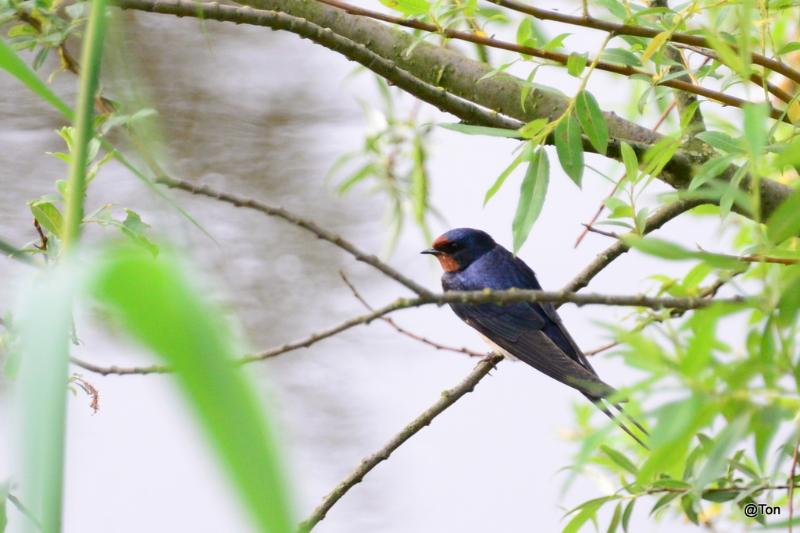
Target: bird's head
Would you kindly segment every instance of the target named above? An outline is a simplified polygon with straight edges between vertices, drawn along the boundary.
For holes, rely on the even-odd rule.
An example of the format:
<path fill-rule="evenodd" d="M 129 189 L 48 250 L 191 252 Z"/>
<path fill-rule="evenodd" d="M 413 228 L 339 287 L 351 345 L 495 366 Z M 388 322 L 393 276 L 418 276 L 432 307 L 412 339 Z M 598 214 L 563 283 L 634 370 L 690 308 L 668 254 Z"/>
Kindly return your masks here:
<path fill-rule="evenodd" d="M 433 243 L 432 248 L 422 251 L 421 253 L 434 255 L 439 261 L 445 272 L 453 272 L 465 269 L 476 260 L 497 246 L 491 236 L 480 230 L 469 228 L 457 228 L 440 235 Z"/>

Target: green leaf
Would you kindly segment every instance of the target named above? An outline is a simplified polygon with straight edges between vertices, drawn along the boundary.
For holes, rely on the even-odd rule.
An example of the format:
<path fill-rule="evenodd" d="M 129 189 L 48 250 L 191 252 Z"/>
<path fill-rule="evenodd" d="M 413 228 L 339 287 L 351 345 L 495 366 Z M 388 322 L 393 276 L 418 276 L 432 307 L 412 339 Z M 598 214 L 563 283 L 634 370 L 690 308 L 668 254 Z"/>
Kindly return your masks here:
<path fill-rule="evenodd" d="M 446 123 L 444 124 L 439 124 L 439 127 L 458 132 L 471 135 L 481 135 L 498 137 L 513 138 L 518 139 L 521 137 L 520 132 L 516 130 L 481 126 L 477 126 L 460 123 Z"/>
<path fill-rule="evenodd" d="M 591 519 L 595 518 L 598 509 L 605 503 L 615 497 L 611 496 L 605 496 L 584 502 L 575 510 L 579 510 L 562 531 L 562 533 L 577 533 L 585 523 Z"/>
<path fill-rule="evenodd" d="M 735 269 L 741 266 L 741 262 L 735 257 L 706 252 L 689 250 L 677 244 L 664 240 L 651 237 L 646 238 L 635 235 L 625 235 L 620 238 L 629 246 L 649 255 L 671 260 L 682 260 L 697 259 L 706 262 L 712 266 L 723 269 Z"/>
<path fill-rule="evenodd" d="M 515 255 L 527 239 L 532 228 L 542 209 L 549 182 L 549 163 L 547 155 L 544 149 L 540 147 L 533 152 L 525 175 L 520 188 L 520 194 L 516 212 L 512 224 L 513 244 Z"/>
<path fill-rule="evenodd" d="M 646 62 L 658 51 L 671 36 L 672 32 L 668 31 L 663 31 L 655 36 L 650 42 L 642 54 L 641 61 Z"/>
<path fill-rule="evenodd" d="M 638 57 L 630 51 L 620 48 L 608 48 L 602 52 L 601 57 L 606 61 L 619 64 L 636 67 L 641 66 L 642 64 Z"/>
<path fill-rule="evenodd" d="M 612 518 L 606 531 L 606 533 L 615 533 L 621 521 L 622 513 L 622 502 L 619 502 L 615 507 Z"/>
<path fill-rule="evenodd" d="M 692 522 L 697 525 L 699 525 L 699 519 L 695 509 L 695 501 L 691 494 L 687 494 L 681 497 L 680 503 L 686 517 Z"/>
<path fill-rule="evenodd" d="M 121 231 L 136 244 L 142 246 L 155 256 L 158 252 L 158 248 L 149 238 L 148 233 L 150 226 L 142 221 L 141 217 L 136 212 L 126 208 L 126 217 L 120 227 Z"/>
<path fill-rule="evenodd" d="M 601 449 L 614 463 L 630 473 L 637 476 L 638 469 L 624 454 L 605 445 L 601 445 Z"/>
<path fill-rule="evenodd" d="M 656 513 L 661 509 L 665 507 L 675 499 L 680 496 L 680 493 L 673 492 L 665 494 L 658 499 L 651 510 L 649 514 L 652 515 Z"/>
<path fill-rule="evenodd" d="M 483 205 L 485 206 L 501 187 L 506 179 L 527 156 L 525 151 L 514 159 L 511 164 L 506 167 L 486 193 L 484 199 Z"/>
<path fill-rule="evenodd" d="M 731 165 L 737 156 L 737 154 L 726 154 L 708 160 L 698 169 L 688 188 L 689 191 L 695 190 L 718 176 Z"/>
<path fill-rule="evenodd" d="M 571 33 L 562 33 L 553 38 L 545 44 L 544 49 L 548 51 L 557 50 L 563 48 L 565 39 L 571 35 Z"/>
<path fill-rule="evenodd" d="M 634 150 L 629 144 L 623 141 L 621 144 L 621 153 L 626 171 L 626 179 L 634 184 L 638 180 L 639 170 L 639 166 L 638 159 Z"/>
<path fill-rule="evenodd" d="M 742 154 L 744 151 L 741 142 L 724 133 L 717 131 L 704 131 L 706 132 L 701 132 L 696 135 L 697 138 L 724 152 L 734 154 Z"/>
<path fill-rule="evenodd" d="M 574 77 L 579 77 L 585 68 L 588 61 L 588 53 L 579 54 L 574 52 L 569 54 L 566 65 L 569 74 Z"/>
<path fill-rule="evenodd" d="M 767 143 L 767 132 L 766 125 L 768 114 L 768 110 L 766 104 L 757 104 L 749 103 L 744 105 L 744 136 L 752 157 L 759 157 Z"/>
<path fill-rule="evenodd" d="M 735 499 L 740 495 L 740 491 L 734 490 L 730 491 L 718 490 L 711 491 L 704 491 L 701 496 L 704 500 L 720 503 L 728 501 Z"/>
<path fill-rule="evenodd" d="M 375 165 L 368 163 L 354 172 L 340 183 L 337 188 L 337 193 L 342 194 L 347 193 L 350 189 L 370 175 L 375 173 L 377 169 Z"/>
<path fill-rule="evenodd" d="M 407 15 L 420 15 L 428 13 L 432 5 L 426 0 L 380 0 L 381 4 Z"/>
<path fill-rule="evenodd" d="M 579 122 L 572 113 L 568 116 L 561 120 L 555 130 L 555 142 L 557 154 L 562 167 L 566 173 L 578 187 L 581 187 L 581 181 L 584 168 L 583 149 Z"/>
<path fill-rule="evenodd" d="M 61 100 L 45 83 L 41 81 L 35 73 L 3 39 L 0 39 L 0 67 L 19 80 L 42 99 L 47 102 L 63 114 L 67 119 L 72 120 L 73 116 L 73 112 L 68 105 Z"/>
<path fill-rule="evenodd" d="M 800 50 L 800 41 L 793 41 L 783 46 L 776 54 L 778 56 L 783 55 Z"/>
<path fill-rule="evenodd" d="M 41 200 L 30 202 L 29 205 L 31 212 L 40 225 L 52 234 L 60 239 L 63 228 L 63 221 L 61 213 L 52 202 Z"/>
<path fill-rule="evenodd" d="M 733 422 L 727 424 L 714 441 L 714 445 L 708 455 L 708 459 L 693 483 L 695 489 L 699 491 L 715 480 L 723 473 L 727 466 L 729 454 L 745 434 L 749 424 L 749 414 L 744 414 L 735 419 Z"/>
<path fill-rule="evenodd" d="M 608 129 L 606 121 L 594 96 L 587 91 L 581 91 L 576 98 L 576 114 L 582 128 L 592 145 L 600 154 L 605 155 L 607 150 L 608 140 Z"/>
<path fill-rule="evenodd" d="M 7 526 L 7 508 L 8 486 L 7 482 L 0 484 L 0 533 L 4 533 Z"/>
<path fill-rule="evenodd" d="M 767 233 L 769 240 L 773 243 L 777 244 L 800 233 L 800 190 L 796 190 L 776 208 L 767 221 Z"/>
<path fill-rule="evenodd" d="M 254 386 L 247 376 L 233 361 L 239 351 L 233 342 L 222 314 L 211 307 L 201 296 L 204 292 L 189 284 L 176 261 L 161 254 L 158 259 L 136 250 L 115 250 L 100 259 L 92 283 L 92 292 L 99 301 L 106 304 L 129 333 L 164 359 L 175 371 L 175 377 L 201 425 L 261 531 L 273 533 L 288 533 L 294 531 L 295 524 L 290 512 L 289 497 L 274 438 L 260 405 Z"/>
<path fill-rule="evenodd" d="M 632 500 L 628 503 L 623 512 L 622 522 L 623 530 L 625 533 L 629 532 L 628 531 L 629 524 L 636 501 L 636 499 L 630 499 Z"/>

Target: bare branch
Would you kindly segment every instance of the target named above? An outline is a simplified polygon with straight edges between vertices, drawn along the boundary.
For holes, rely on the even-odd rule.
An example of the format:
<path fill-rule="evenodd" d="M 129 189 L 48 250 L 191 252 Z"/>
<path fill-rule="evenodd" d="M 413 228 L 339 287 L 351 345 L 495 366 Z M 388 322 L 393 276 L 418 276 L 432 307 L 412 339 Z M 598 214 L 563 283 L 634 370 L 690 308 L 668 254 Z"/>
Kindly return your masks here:
<path fill-rule="evenodd" d="M 437 350 L 449 351 L 464 354 L 473 357 L 486 357 L 486 353 L 470 350 L 464 347 L 454 347 L 445 345 L 431 340 L 423 336 L 418 335 L 400 326 L 391 318 L 384 316 L 379 319 L 387 324 L 400 334 L 429 346 Z M 348 278 L 345 273 L 340 271 L 341 278 L 351 291 L 356 299 L 369 311 L 374 311 L 374 308 L 363 298 L 354 285 Z"/>
<path fill-rule="evenodd" d="M 172 178 L 162 176 L 157 178 L 156 182 L 167 186 L 225 202 L 237 207 L 252 209 L 272 217 L 277 217 L 312 233 L 321 239 L 331 243 L 353 256 L 356 260 L 369 265 L 421 296 L 432 294 L 428 290 L 371 254 L 364 252 L 351 243 L 340 236 L 323 228 L 312 221 L 294 214 L 283 208 L 268 205 L 249 198 L 237 196 L 212 189 L 206 186 Z"/>
<path fill-rule="evenodd" d="M 322 502 L 298 528 L 299 532 L 307 532 L 314 528 L 318 522 L 322 520 L 333 505 L 353 487 L 357 484 L 376 466 L 390 457 L 393 452 L 414 435 L 432 422 L 434 418 L 440 414 L 462 397 L 473 390 L 477 383 L 482 379 L 503 359 L 502 355 L 493 354 L 480 361 L 472 371 L 458 384 L 453 388 L 443 391 L 439 399 L 404 428 L 383 447 L 373 454 L 365 458 L 357 468 L 349 475 L 329 494 L 324 498 Z"/>

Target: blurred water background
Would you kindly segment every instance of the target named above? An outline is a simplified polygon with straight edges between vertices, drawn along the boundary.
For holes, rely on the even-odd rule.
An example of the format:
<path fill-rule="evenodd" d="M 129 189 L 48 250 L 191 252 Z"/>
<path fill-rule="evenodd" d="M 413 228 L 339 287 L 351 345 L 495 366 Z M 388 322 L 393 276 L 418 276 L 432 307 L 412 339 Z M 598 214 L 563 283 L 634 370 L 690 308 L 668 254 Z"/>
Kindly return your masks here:
<path fill-rule="evenodd" d="M 166 166 L 173 175 L 288 208 L 343 235 L 365 250 L 379 252 L 388 237 L 383 199 L 360 186 L 341 198 L 325 175 L 339 154 L 360 148 L 366 125 L 359 99 L 375 105 L 378 97 L 370 74 L 352 75 L 355 65 L 326 50 L 288 34 L 258 28 L 126 12 L 128 53 L 141 64 L 137 78 L 161 116 Z M 503 532 L 558 531 L 563 510 L 605 490 L 602 477 L 582 476 L 562 495 L 565 471 L 579 445 L 569 439 L 573 403 L 583 401 L 577 394 L 518 363 L 504 363 L 471 393 L 407 443 L 341 500 L 317 529 L 320 533 Z M 70 397 L 65 531 L 86 533 L 250 531 L 248 523 L 168 376 L 103 377 L 81 372 L 100 391 L 100 411 L 93 414 L 84 395 Z M 337 249 L 280 220 L 178 192 L 170 195 L 198 219 L 216 243 L 181 218 L 119 166 L 111 162 L 91 187 L 88 209 L 110 202 L 137 210 L 156 232 L 172 239 L 206 281 L 212 296 L 242 324 L 242 332 L 253 351 L 280 345 L 363 312 L 337 273 L 344 269 L 372 304 L 383 304 L 408 291 Z M 250 367 L 278 424 L 300 515 L 305 515 L 365 456 L 373 452 L 470 370 L 477 361 L 417 344 L 379 322 Z M 0 236 L 20 244 L 36 239 L 26 202 L 53 191 L 53 182 L 67 173 L 63 163 L 43 153 L 63 150 L 55 131 L 62 119 L 6 75 L 0 76 L 0 175 L 6 194 L 0 197 Z M 511 159 L 514 141 L 468 136 L 440 129 L 431 136 L 432 199 L 449 223 L 435 226 L 435 232 L 458 226 L 480 227 L 510 246 L 510 227 L 521 175 L 518 171 L 488 207 L 481 208 L 484 191 Z M 579 191 L 562 172 L 551 153 L 553 172 L 546 207 L 521 255 L 535 269 L 544 288 L 560 288 L 610 242 L 604 237 L 590 234 L 577 250 L 573 241 L 611 186 L 589 171 Z M 395 315 L 403 326 L 442 342 L 484 350 L 482 341 L 445 308 L 424 307 Z M 78 325 L 82 344 L 74 353 L 92 362 L 124 366 L 151 362 L 149 356 L 102 329 Z M 649 288 L 647 277 L 666 266 L 631 253 L 598 276 L 589 290 L 612 293 L 635 293 Z M 588 350 L 608 340 L 600 322 L 621 322 L 625 309 L 566 306 L 560 312 L 579 344 Z M 438 268 L 418 252 L 427 245 L 410 223 L 389 262 L 431 289 L 439 289 Z M 663 233 L 688 245 L 719 240 L 714 222 L 694 219 L 671 223 Z M 0 261 L 0 312 L 8 311 L 27 268 L 8 260 Z M 606 109 L 628 104 L 621 83 L 597 72 L 590 87 Z M 616 357 L 598 355 L 594 366 L 612 384 L 624 385 L 636 378 Z M 643 507 L 634 514 L 634 531 L 678 531 L 695 529 L 681 521 L 652 522 Z M 542 68 L 537 81 L 571 92 L 577 81 L 556 69 Z M 9 436 L 10 382 L 0 389 L 0 430 Z M 55 77 L 54 88 L 68 102 L 74 98 L 76 79 L 64 72 Z M 582 32 L 570 38 L 579 49 L 592 50 L 602 35 Z M 433 122 L 453 121 L 425 105 L 419 115 Z M 616 176 L 618 172 L 609 162 L 591 156 L 589 163 Z M 2 474 L 14 467 L 4 452 Z M 57 66 L 53 61 L 41 68 L 45 76 Z M 19 515 L 12 511 L 11 528 L 19 526 Z"/>

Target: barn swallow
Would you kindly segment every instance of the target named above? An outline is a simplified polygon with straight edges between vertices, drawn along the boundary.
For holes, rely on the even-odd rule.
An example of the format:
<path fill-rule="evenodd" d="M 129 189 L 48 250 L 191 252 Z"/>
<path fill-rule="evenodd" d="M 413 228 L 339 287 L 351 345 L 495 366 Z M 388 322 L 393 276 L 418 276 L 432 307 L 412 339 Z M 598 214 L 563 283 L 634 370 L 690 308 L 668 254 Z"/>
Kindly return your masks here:
<path fill-rule="evenodd" d="M 646 430 L 624 412 L 619 405 L 605 400 L 616 393 L 615 389 L 600 379 L 593 367 L 565 328 L 554 306 L 549 303 L 522 302 L 504 305 L 491 303 L 475 304 L 449 304 L 457 316 L 483 336 L 495 351 L 513 359 L 519 359 L 552 378 L 579 391 L 635 440 L 647 450 L 646 444 L 608 409 L 607 404 L 613 406 L 647 436 Z M 433 247 L 420 253 L 435 255 L 443 269 L 442 286 L 445 291 L 507 290 L 512 288 L 542 290 L 535 274 L 527 264 L 496 242 L 484 231 L 468 228 L 457 228 L 444 233 L 433 242 Z"/>

